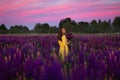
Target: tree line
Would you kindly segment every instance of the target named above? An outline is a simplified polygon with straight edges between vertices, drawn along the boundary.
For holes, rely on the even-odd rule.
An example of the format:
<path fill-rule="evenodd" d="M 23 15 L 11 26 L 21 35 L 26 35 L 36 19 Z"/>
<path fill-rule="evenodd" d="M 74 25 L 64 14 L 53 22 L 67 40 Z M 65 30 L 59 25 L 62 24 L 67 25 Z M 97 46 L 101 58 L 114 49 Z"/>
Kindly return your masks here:
<path fill-rule="evenodd" d="M 47 23 L 42 23 L 44 24 L 39 23 L 35 24 L 34 28 L 32 30 L 28 30 L 30 29 L 26 26 L 20 25 L 15 25 L 10 27 L 10 29 L 7 29 L 5 25 L 6 24 L 1 24 L 0 27 L 0 34 L 27 34 L 32 33 L 41 34 L 48 33 L 46 34 L 54 33 L 58 33 L 60 27 L 64 27 L 66 28 L 68 32 L 77 33 L 120 33 L 120 16 L 116 17 L 115 17 L 113 21 L 109 20 L 110 21 L 105 21 L 97 20 L 99 21 L 93 20 L 91 22 L 87 22 L 83 21 L 77 22 L 71 19 L 72 18 L 67 18 L 60 20 L 59 25 L 58 27 L 54 26 L 51 26 Z"/>

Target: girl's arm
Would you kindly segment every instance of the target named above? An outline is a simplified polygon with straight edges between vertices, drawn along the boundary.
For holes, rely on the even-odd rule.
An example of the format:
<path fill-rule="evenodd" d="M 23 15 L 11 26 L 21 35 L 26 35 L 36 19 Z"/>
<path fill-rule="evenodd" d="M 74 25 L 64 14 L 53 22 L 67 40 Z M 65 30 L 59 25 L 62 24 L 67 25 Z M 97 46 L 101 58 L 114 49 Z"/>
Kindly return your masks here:
<path fill-rule="evenodd" d="M 59 40 L 58 41 L 59 46 L 60 46 L 62 42 Z"/>
<path fill-rule="evenodd" d="M 67 41 L 67 45 L 71 44 L 70 43 L 70 41 Z"/>

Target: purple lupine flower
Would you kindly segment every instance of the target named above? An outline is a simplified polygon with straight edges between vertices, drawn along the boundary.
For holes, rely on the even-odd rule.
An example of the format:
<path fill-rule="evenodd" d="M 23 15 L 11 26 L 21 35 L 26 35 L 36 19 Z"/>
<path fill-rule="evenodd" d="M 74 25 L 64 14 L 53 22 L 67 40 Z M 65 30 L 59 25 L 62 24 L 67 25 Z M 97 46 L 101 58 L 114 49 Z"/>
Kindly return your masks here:
<path fill-rule="evenodd" d="M 66 36 L 68 40 L 71 40 L 73 38 L 73 34 L 72 33 L 68 33 Z"/>

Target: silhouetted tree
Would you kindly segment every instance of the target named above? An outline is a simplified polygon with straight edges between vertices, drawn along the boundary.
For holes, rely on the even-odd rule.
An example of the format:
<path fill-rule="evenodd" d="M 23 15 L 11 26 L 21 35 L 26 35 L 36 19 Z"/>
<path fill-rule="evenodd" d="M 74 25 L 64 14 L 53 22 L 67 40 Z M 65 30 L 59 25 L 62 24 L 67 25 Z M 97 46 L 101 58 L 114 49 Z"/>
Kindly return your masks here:
<path fill-rule="evenodd" d="M 30 32 L 27 26 L 23 26 L 22 28 L 22 32 L 20 33 L 29 33 Z"/>
<path fill-rule="evenodd" d="M 60 27 L 64 26 L 62 25 L 68 22 L 71 22 L 71 18 L 66 18 L 61 20 L 60 19 L 59 26 Z"/>
<path fill-rule="evenodd" d="M 110 26 L 110 22 L 108 21 L 109 22 L 106 21 L 102 21 L 104 22 L 99 22 L 98 25 L 98 29 L 97 29 L 99 33 L 110 33 L 112 31 L 112 27 Z"/>
<path fill-rule="evenodd" d="M 115 17 L 115 18 L 112 23 L 111 20 L 105 21 L 101 21 L 99 18 L 98 23 L 96 20 L 92 20 L 90 23 L 82 21 L 80 22 L 76 22 L 70 18 L 65 18 L 61 20 L 60 19 L 59 26 L 59 27 L 53 26 L 49 26 L 49 24 L 47 23 L 42 23 L 44 24 L 39 23 L 35 24 L 34 28 L 30 31 L 27 26 L 19 25 L 11 26 L 9 30 L 8 30 L 4 24 L 1 24 L 0 27 L 0 34 L 4 34 L 8 33 L 15 34 L 20 34 L 35 33 L 41 34 L 48 33 L 58 33 L 60 27 L 65 27 L 66 28 L 68 32 L 79 33 L 109 33 L 116 32 L 120 32 L 120 17 L 118 16 L 119 17 Z"/>
<path fill-rule="evenodd" d="M 92 20 L 90 23 L 90 26 L 89 26 L 87 31 L 90 33 L 98 33 L 98 24 L 96 20 Z"/>
<path fill-rule="evenodd" d="M 66 28 L 68 32 L 75 32 L 75 27 L 76 29 L 77 23 L 73 20 L 70 19 L 72 18 L 64 18 L 66 19 L 62 19 L 59 23 L 59 27 L 65 27 Z"/>
<path fill-rule="evenodd" d="M 112 25 L 113 24 L 115 32 L 120 32 L 120 16 L 116 17 L 115 16 L 115 20 L 114 18 Z"/>
<path fill-rule="evenodd" d="M 49 24 L 47 23 L 42 23 L 44 24 L 37 23 L 34 28 L 34 32 L 37 33 L 49 33 Z"/>
<path fill-rule="evenodd" d="M 14 25 L 16 26 L 11 26 L 9 32 L 12 34 L 24 34 L 29 33 L 29 29 L 25 26 L 19 25 Z"/>
<path fill-rule="evenodd" d="M 37 23 L 34 28 L 34 32 L 37 33 L 42 33 L 42 28 L 41 30 L 42 26 L 40 23 Z"/>
<path fill-rule="evenodd" d="M 59 30 L 58 29 L 56 26 L 51 26 L 49 29 L 49 33 L 58 33 Z"/>
<path fill-rule="evenodd" d="M 5 24 L 1 24 L 0 27 L 0 34 L 7 34 L 8 33 L 8 29 L 6 28 Z"/>
<path fill-rule="evenodd" d="M 89 23 L 87 22 L 80 21 L 82 22 L 78 22 L 78 26 L 76 30 L 79 30 L 76 32 L 81 33 L 86 33 L 87 30 L 89 26 Z"/>
<path fill-rule="evenodd" d="M 43 23 L 42 26 L 42 33 L 49 33 L 49 24 L 47 23 Z"/>

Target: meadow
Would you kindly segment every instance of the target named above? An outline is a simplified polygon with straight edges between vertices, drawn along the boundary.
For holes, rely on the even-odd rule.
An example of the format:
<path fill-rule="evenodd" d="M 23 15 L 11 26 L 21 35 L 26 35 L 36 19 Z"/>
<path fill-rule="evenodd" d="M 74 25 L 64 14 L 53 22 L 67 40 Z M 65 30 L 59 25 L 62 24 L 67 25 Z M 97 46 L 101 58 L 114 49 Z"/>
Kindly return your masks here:
<path fill-rule="evenodd" d="M 59 47 L 57 39 L 57 35 L 45 34 L 47 35 L 0 35 L 0 80 L 120 80 L 120 35 L 118 34 L 81 34 L 83 35 L 77 34 L 73 34 L 73 36 L 72 43 L 70 48 L 68 57 L 66 57 L 64 62 L 60 60 L 58 55 L 59 49 Z"/>

